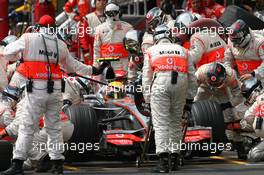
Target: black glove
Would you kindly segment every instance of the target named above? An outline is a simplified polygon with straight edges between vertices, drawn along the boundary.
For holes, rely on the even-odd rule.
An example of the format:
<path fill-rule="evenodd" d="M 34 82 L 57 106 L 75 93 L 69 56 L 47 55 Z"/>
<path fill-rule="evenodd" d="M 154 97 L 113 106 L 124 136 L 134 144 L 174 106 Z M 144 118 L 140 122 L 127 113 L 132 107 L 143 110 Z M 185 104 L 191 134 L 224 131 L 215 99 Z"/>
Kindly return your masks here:
<path fill-rule="evenodd" d="M 223 111 L 229 108 L 232 108 L 233 107 L 230 101 L 226 103 L 221 103 L 220 106 L 222 110 Z"/>
<path fill-rule="evenodd" d="M 98 67 L 100 68 L 93 67 L 93 73 L 91 74 L 96 75 L 102 74 L 105 68 L 109 66 L 109 63 L 108 62 L 104 62 Z"/>
<path fill-rule="evenodd" d="M 66 111 L 72 104 L 72 102 L 71 101 L 66 99 L 67 100 L 63 100 L 63 104 L 62 109 L 63 112 L 67 112 Z"/>
<path fill-rule="evenodd" d="M 191 112 L 193 101 L 193 99 L 186 99 L 186 103 L 183 110 L 186 111 Z"/>

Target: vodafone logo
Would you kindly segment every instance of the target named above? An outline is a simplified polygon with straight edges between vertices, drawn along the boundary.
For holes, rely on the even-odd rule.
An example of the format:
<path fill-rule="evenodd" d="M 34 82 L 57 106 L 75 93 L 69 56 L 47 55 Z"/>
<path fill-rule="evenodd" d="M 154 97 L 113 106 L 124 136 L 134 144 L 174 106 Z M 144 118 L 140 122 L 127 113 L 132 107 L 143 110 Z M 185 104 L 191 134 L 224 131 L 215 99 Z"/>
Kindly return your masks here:
<path fill-rule="evenodd" d="M 120 138 L 124 137 L 124 134 L 115 134 L 115 136 Z"/>
<path fill-rule="evenodd" d="M 108 49 L 109 52 L 113 52 L 114 51 L 114 47 L 113 46 L 109 46 Z"/>
<path fill-rule="evenodd" d="M 221 56 L 219 52 L 217 50 L 216 54 L 216 58 L 219 59 L 220 57 Z"/>
<path fill-rule="evenodd" d="M 263 117 L 264 115 L 264 104 L 260 104 L 262 105 L 259 105 L 256 112 L 256 116 Z"/>
<path fill-rule="evenodd" d="M 49 70 L 49 65 L 47 63 L 45 66 L 46 71 L 48 72 Z"/>
<path fill-rule="evenodd" d="M 247 63 L 243 63 L 242 66 L 243 70 L 248 70 L 248 64 Z"/>
<path fill-rule="evenodd" d="M 167 63 L 169 64 L 173 64 L 173 58 L 167 58 Z"/>
<path fill-rule="evenodd" d="M 135 62 L 139 62 L 140 60 L 138 56 L 137 56 L 134 58 Z"/>
<path fill-rule="evenodd" d="M 264 111 L 264 105 L 260 105 L 260 110 L 263 111 Z"/>
<path fill-rule="evenodd" d="M 216 81 L 216 77 L 215 76 L 211 76 L 211 81 L 214 82 Z"/>

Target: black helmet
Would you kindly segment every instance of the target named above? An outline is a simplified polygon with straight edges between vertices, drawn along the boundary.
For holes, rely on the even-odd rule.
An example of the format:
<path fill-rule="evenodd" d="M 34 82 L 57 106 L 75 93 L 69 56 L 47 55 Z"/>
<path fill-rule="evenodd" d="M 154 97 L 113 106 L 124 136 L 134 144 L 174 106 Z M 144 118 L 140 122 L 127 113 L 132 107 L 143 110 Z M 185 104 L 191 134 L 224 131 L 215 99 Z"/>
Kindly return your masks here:
<path fill-rule="evenodd" d="M 165 25 L 163 24 L 158 26 L 157 26 L 155 30 L 153 35 L 153 39 L 155 43 L 160 40 L 160 39 L 165 38 L 169 39 L 173 44 L 174 41 L 172 35 L 171 29 Z"/>
<path fill-rule="evenodd" d="M 216 62 L 209 64 L 210 68 L 209 66 L 209 71 L 207 73 L 207 82 L 209 86 L 216 88 L 220 88 L 223 84 L 226 78 L 226 72 L 225 67 L 221 64 Z"/>
<path fill-rule="evenodd" d="M 148 11 L 148 13 L 146 15 L 146 22 L 148 30 L 149 33 L 153 33 L 155 29 L 158 25 L 160 25 L 164 22 L 165 18 L 165 16 L 163 12 L 160 8 L 156 7 L 155 7 Z"/>
<path fill-rule="evenodd" d="M 229 38 L 231 42 L 232 42 L 235 47 L 245 48 L 248 44 L 250 40 L 250 31 L 248 25 L 242 20 L 240 19 L 238 20 L 230 26 L 230 29 L 231 33 L 229 34 Z"/>
<path fill-rule="evenodd" d="M 124 46 L 126 50 L 132 54 L 136 54 L 138 55 L 142 54 L 141 46 L 143 35 L 144 33 L 140 31 L 136 30 L 132 30 L 134 29 L 130 30 L 126 33 L 126 34 L 123 41 Z"/>
<path fill-rule="evenodd" d="M 242 82 L 241 88 L 241 92 L 243 96 L 246 100 L 245 104 L 249 105 L 253 104 L 256 100 L 257 96 L 259 96 L 261 91 L 263 88 L 261 82 L 261 81 L 254 77 L 249 79 L 248 79 Z"/>

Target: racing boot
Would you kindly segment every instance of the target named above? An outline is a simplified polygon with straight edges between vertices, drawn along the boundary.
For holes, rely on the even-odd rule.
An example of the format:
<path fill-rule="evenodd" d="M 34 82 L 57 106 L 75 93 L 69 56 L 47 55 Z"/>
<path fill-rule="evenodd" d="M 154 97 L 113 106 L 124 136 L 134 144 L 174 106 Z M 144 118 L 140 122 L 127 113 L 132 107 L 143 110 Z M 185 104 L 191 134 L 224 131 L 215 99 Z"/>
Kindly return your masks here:
<path fill-rule="evenodd" d="M 182 167 L 183 165 L 183 160 L 180 154 L 176 153 L 172 153 L 171 155 L 170 153 L 170 170 L 173 171 L 177 171 L 181 165 Z"/>
<path fill-rule="evenodd" d="M 23 166 L 23 170 L 26 171 L 30 171 L 34 170 L 35 166 L 36 168 L 37 161 L 28 159 L 25 161 L 24 160 Z"/>
<path fill-rule="evenodd" d="M 51 173 L 56 174 L 63 174 L 63 168 L 64 160 L 53 160 L 53 166 L 51 170 Z"/>
<path fill-rule="evenodd" d="M 51 171 L 52 165 L 52 161 L 51 161 L 49 156 L 47 153 L 45 156 L 40 159 L 37 163 L 36 167 L 35 172 L 39 173 L 48 172 L 50 169 Z"/>
<path fill-rule="evenodd" d="M 24 162 L 23 160 L 15 159 L 12 161 L 12 163 L 11 167 L 7 170 L 1 173 L 1 175 L 24 175 L 23 166 L 23 162 Z"/>
<path fill-rule="evenodd" d="M 245 160 L 247 160 L 247 151 L 245 149 L 243 142 L 234 142 L 234 148 L 237 152 L 238 159 Z"/>
<path fill-rule="evenodd" d="M 156 166 L 152 171 L 152 173 L 168 173 L 169 171 L 169 153 L 160 153 L 159 156 L 159 165 Z"/>

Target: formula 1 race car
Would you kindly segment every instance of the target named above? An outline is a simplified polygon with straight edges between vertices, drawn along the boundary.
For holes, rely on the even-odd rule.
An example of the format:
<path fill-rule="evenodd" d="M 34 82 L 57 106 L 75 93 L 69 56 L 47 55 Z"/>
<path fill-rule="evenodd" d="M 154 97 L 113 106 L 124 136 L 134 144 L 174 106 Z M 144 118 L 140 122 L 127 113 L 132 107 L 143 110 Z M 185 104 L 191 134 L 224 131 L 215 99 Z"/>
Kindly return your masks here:
<path fill-rule="evenodd" d="M 84 96 L 84 102 L 80 105 L 74 105 L 67 109 L 65 113 L 74 125 L 74 129 L 69 144 L 75 145 L 75 149 L 70 149 L 65 152 L 66 161 L 72 162 L 75 161 L 88 161 L 96 156 L 110 157 L 117 158 L 123 156 L 137 161 L 137 167 L 144 161 L 144 156 L 147 154 L 155 153 L 155 143 L 152 130 L 151 117 L 144 113 L 142 105 L 142 93 L 135 93 L 131 94 L 130 90 L 126 90 L 122 91 L 122 87 L 126 85 L 121 81 L 116 81 L 105 85 L 106 87 L 119 88 L 119 91 L 111 91 L 104 87 L 96 93 Z M 212 101 L 197 101 L 192 106 L 191 115 L 188 115 L 188 122 L 183 122 L 183 132 L 184 137 L 181 141 L 187 145 L 183 152 L 186 158 L 190 158 L 194 156 L 207 156 L 221 153 L 223 146 L 210 148 L 210 145 L 220 145 L 220 143 L 227 143 L 227 139 L 225 133 L 225 127 L 223 114 L 221 110 L 220 105 Z M 12 143 L 5 141 L 0 141 L 0 170 L 4 170 L 10 166 L 10 162 L 12 155 Z M 240 14 L 249 15 L 239 9 L 236 14 L 231 11 L 238 7 L 229 7 L 219 22 L 225 27 L 229 26 L 236 19 L 240 18 Z M 121 79 L 125 77 L 124 73 L 120 72 L 117 78 Z M 202 145 L 196 149 L 188 145 Z M 141 85 L 139 80 L 134 86 Z M 252 26 L 258 26 L 255 22 Z M 261 30 L 262 26 L 263 22 L 261 22 Z M 253 22 L 255 20 L 249 20 Z"/>
<path fill-rule="evenodd" d="M 86 161 L 92 158 L 96 155 L 107 157 L 128 157 L 137 160 L 137 164 L 139 167 L 144 155 L 141 154 L 155 153 L 155 146 L 153 134 L 154 131 L 150 132 L 151 122 L 150 117 L 145 114 L 141 105 L 144 102 L 139 100 L 143 96 L 141 92 L 134 92 L 134 97 L 126 94 L 132 93 L 127 90 L 122 82 L 113 81 L 107 87 L 103 87 L 104 91 L 99 91 L 98 93 L 85 96 L 83 105 L 73 106 L 67 109 L 66 113 L 69 117 L 75 126 L 70 142 L 78 144 L 79 143 L 88 143 L 91 145 L 98 145 L 100 149 L 94 150 L 87 150 L 81 154 L 75 151 L 67 151 L 66 156 L 68 161 Z M 219 105 L 215 102 L 209 101 L 200 101 L 193 104 L 192 113 L 185 128 L 187 128 L 186 131 L 183 130 L 185 136 L 183 142 L 187 145 L 193 143 L 225 143 L 226 141 L 224 120 L 222 112 Z M 208 156 L 214 154 L 219 154 L 222 150 L 216 148 L 214 152 L 209 152 L 212 150 L 203 150 L 199 148 L 195 150 L 185 150 L 185 154 L 187 157 L 198 156 Z M 115 88 L 121 88 L 117 91 L 108 91 L 108 93 L 102 93 L 110 87 Z M 148 150 L 145 150 L 145 143 L 148 142 Z M 140 81 L 136 81 L 136 84 L 132 87 L 137 87 Z"/>

